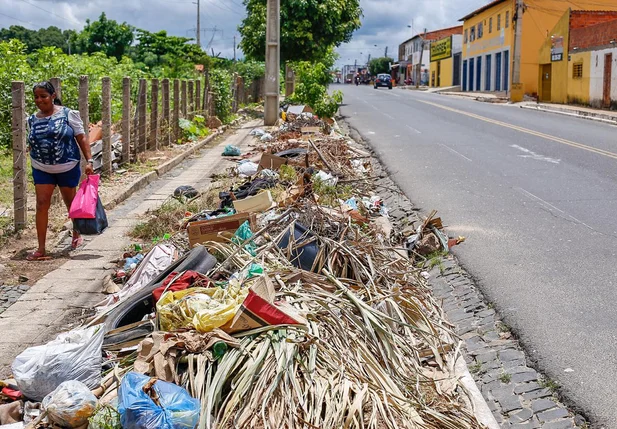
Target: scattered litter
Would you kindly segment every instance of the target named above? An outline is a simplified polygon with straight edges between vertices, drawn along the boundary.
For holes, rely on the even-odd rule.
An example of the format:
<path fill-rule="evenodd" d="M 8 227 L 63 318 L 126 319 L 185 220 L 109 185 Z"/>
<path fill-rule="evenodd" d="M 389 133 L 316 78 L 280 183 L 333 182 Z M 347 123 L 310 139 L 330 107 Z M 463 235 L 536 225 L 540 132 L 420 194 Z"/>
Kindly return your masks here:
<path fill-rule="evenodd" d="M 186 390 L 174 384 L 162 381 L 130 371 L 124 378 L 119 390 L 119 403 L 118 410 L 120 414 L 122 429 L 164 429 L 193 428 L 197 426 L 199 420 L 201 405 L 199 401 L 191 397 Z"/>
<path fill-rule="evenodd" d="M 16 401 L 14 402 L 0 405 L 0 425 L 5 425 L 10 424 L 22 422 L 22 418 L 24 405 L 23 401 Z"/>
<path fill-rule="evenodd" d="M 267 133 L 265 132 L 267 131 L 262 130 L 264 129 L 257 128 L 253 130 L 250 133 L 251 136 L 256 136 L 260 137 Z"/>
<path fill-rule="evenodd" d="M 239 148 L 235 146 L 231 145 L 226 145 L 222 154 L 224 156 L 240 156 L 241 152 Z"/>
<path fill-rule="evenodd" d="M 272 141 L 274 137 L 271 134 L 267 133 L 265 134 L 263 134 L 260 139 L 263 142 L 267 142 Z"/>
<path fill-rule="evenodd" d="M 88 387 L 93 389 L 99 385 L 101 378 L 101 348 L 104 336 L 104 330 L 102 324 L 88 328 L 82 328 L 59 334 L 56 338 L 47 344 L 28 348 L 16 357 L 12 365 L 12 371 L 18 387 L 27 398 L 40 401 L 59 386 L 62 382 L 70 380 L 80 381 Z"/>
<path fill-rule="evenodd" d="M 174 198 L 179 199 L 191 199 L 196 197 L 201 194 L 193 187 L 189 185 L 182 185 L 184 186 L 180 186 L 175 189 L 173 194 Z"/>
<path fill-rule="evenodd" d="M 47 413 L 48 419 L 52 422 L 66 428 L 77 428 L 88 423 L 88 419 L 94 414 L 98 403 L 97 398 L 92 394 L 90 389 L 82 383 L 78 381 L 71 380 L 62 383 L 52 392 L 45 397 L 42 402 L 42 407 Z"/>
<path fill-rule="evenodd" d="M 338 179 L 330 174 L 323 171 L 319 171 L 315 176 L 316 178 L 320 180 L 324 183 L 329 186 L 334 186 L 338 183 Z"/>
<path fill-rule="evenodd" d="M 246 160 L 240 162 L 237 168 L 238 169 L 238 173 L 249 177 L 254 175 L 258 172 L 259 165 L 253 162 Z"/>

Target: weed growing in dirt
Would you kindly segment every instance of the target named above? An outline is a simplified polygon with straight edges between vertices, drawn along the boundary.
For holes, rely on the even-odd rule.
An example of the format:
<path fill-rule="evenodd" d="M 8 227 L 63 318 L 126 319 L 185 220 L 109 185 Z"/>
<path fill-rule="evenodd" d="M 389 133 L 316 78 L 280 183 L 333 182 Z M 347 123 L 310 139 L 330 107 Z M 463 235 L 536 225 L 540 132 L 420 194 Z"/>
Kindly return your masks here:
<path fill-rule="evenodd" d="M 538 383 L 540 387 L 549 389 L 551 392 L 555 392 L 559 389 L 560 385 L 558 383 L 551 379 L 547 377 L 544 378 L 538 381 Z"/>
<path fill-rule="evenodd" d="M 483 371 L 482 370 L 482 365 L 480 362 L 476 362 L 475 364 L 469 366 L 469 370 L 471 374 L 476 375 L 481 375 Z"/>

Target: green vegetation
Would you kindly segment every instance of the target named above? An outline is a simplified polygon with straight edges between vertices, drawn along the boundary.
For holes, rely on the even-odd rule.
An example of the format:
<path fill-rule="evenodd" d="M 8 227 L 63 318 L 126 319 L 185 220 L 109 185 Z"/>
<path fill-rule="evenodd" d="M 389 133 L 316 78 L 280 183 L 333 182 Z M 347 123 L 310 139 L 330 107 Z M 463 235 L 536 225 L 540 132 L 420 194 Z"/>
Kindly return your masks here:
<path fill-rule="evenodd" d="M 376 58 L 370 60 L 369 67 L 369 71 L 372 76 L 376 76 L 378 74 L 385 73 L 390 74 L 390 64 L 395 62 L 392 58 L 388 57 L 382 57 Z"/>
<path fill-rule="evenodd" d="M 509 384 L 510 383 L 512 379 L 512 375 L 508 373 L 502 372 L 499 377 L 499 379 L 502 383 L 507 384 Z"/>
<path fill-rule="evenodd" d="M 557 382 L 547 377 L 542 378 L 544 379 L 538 380 L 538 382 L 539 386 L 543 388 L 549 389 L 551 392 L 556 393 L 560 386 Z"/>
<path fill-rule="evenodd" d="M 294 66 L 298 81 L 295 91 L 289 99 L 292 104 L 307 104 L 312 107 L 316 115 L 322 118 L 332 118 L 336 113 L 340 104 L 343 100 L 343 96 L 341 91 L 335 91 L 331 94 L 328 93 L 327 85 L 331 79 L 327 66 L 321 62 L 312 63 L 310 62 L 297 62 Z"/>
<path fill-rule="evenodd" d="M 183 136 L 185 140 L 192 141 L 196 141 L 208 135 L 209 131 L 205 123 L 205 118 L 200 115 L 195 115 L 192 121 L 187 119 L 181 118 L 179 122 L 179 126 L 183 131 Z"/>
<path fill-rule="evenodd" d="M 331 48 L 350 41 L 353 33 L 361 27 L 362 11 L 359 0 L 289 0 L 281 3 L 281 41 L 280 46 L 281 60 L 283 64 L 288 61 L 319 61 L 325 57 Z M 263 61 L 265 56 L 266 32 L 266 0 L 243 0 L 247 10 L 247 16 L 239 27 L 242 38 L 239 46 L 248 58 Z"/>

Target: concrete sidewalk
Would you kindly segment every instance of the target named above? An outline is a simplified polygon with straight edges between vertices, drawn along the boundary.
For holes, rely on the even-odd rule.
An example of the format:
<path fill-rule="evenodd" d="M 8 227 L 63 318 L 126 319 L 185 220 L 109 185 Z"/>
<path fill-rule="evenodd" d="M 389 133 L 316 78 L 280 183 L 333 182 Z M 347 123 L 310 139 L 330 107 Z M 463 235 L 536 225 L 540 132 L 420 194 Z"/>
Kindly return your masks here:
<path fill-rule="evenodd" d="M 553 113 L 586 119 L 610 124 L 617 125 L 617 112 L 608 110 L 603 110 L 577 106 L 573 105 L 557 104 L 529 102 L 524 102 L 519 104 L 521 108 Z"/>
<path fill-rule="evenodd" d="M 71 260 L 42 278 L 5 311 L 0 314 L 0 332 L 4 333 L 2 340 L 3 346 L 0 350 L 0 379 L 10 376 L 10 366 L 15 357 L 27 347 L 45 343 L 54 338 L 58 333 L 77 326 L 94 305 L 103 300 L 102 280 L 115 267 L 111 261 L 118 259 L 131 243 L 127 234 L 139 221 L 139 217 L 147 211 L 159 207 L 180 185 L 190 185 L 200 190 L 207 186 L 213 173 L 222 171 L 235 163 L 220 157 L 224 146 L 231 143 L 246 151 L 253 138 L 248 133 L 262 122 L 254 120 L 243 125 L 232 134 L 213 147 L 207 148 L 135 194 L 126 201 L 108 213 L 109 227 L 102 235 L 86 239 L 86 245 L 72 254 Z"/>

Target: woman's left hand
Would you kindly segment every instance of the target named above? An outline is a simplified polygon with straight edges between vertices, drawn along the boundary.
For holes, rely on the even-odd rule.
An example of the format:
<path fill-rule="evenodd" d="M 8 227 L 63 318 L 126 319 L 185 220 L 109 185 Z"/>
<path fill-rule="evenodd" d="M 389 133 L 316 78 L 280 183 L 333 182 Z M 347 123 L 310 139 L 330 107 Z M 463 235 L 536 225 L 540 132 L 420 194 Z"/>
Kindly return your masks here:
<path fill-rule="evenodd" d="M 90 175 L 94 174 L 93 164 L 87 163 L 85 167 L 85 174 L 89 176 Z"/>

